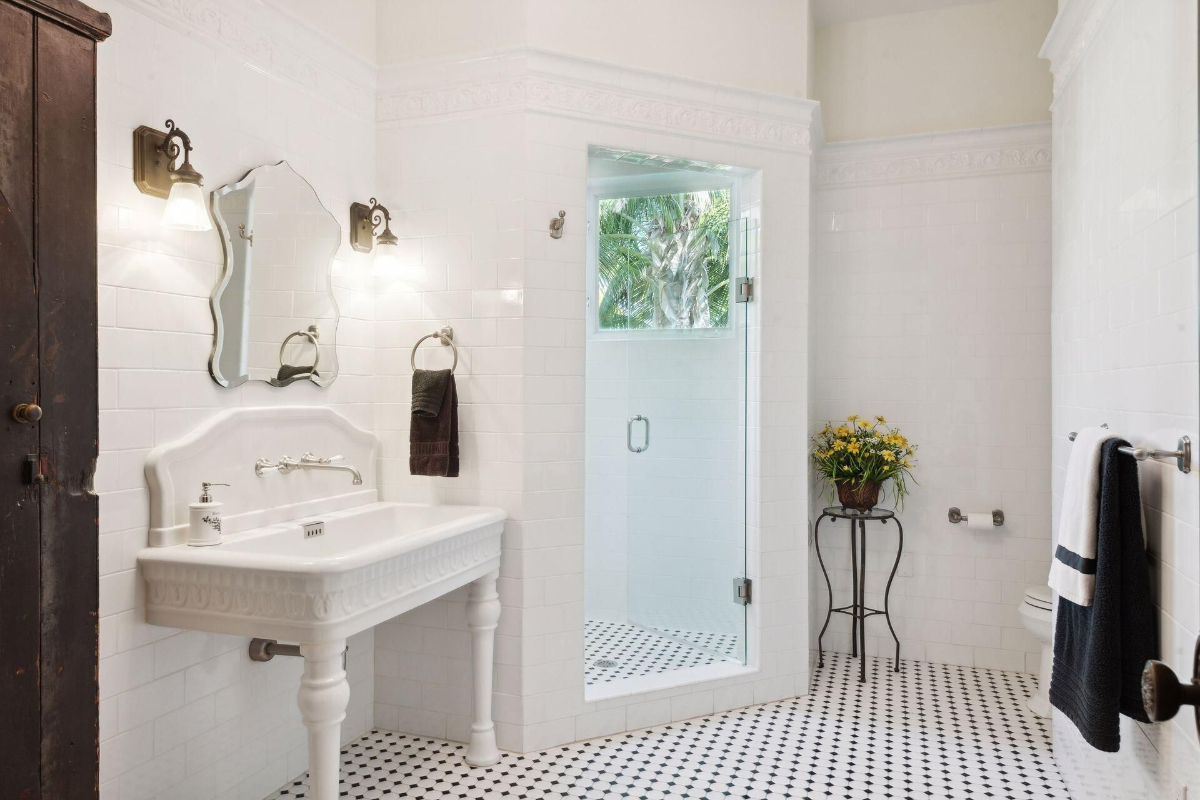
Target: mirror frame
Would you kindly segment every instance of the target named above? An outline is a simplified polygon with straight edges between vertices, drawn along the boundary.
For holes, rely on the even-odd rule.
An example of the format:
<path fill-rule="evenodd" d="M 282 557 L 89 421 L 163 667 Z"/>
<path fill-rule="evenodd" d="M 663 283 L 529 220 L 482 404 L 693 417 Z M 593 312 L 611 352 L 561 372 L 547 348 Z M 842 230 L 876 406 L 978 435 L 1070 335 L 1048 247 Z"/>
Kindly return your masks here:
<path fill-rule="evenodd" d="M 325 205 L 310 181 L 298 172 L 285 159 L 272 164 L 263 164 L 250 170 L 240 179 L 210 192 L 209 198 L 210 214 L 221 239 L 223 258 L 222 273 L 210 295 L 210 310 L 214 323 L 213 347 L 208 360 L 209 373 L 215 382 L 226 388 L 234 388 L 254 380 L 276 387 L 284 387 L 300 381 L 310 382 L 322 388 L 329 386 L 337 377 L 340 369 L 336 351 L 337 331 L 340 325 L 340 309 L 333 290 L 332 275 L 333 262 L 342 246 L 343 230 L 339 220 Z M 309 187 L 321 208 L 327 213 L 338 228 L 338 243 L 332 254 L 327 271 L 329 296 L 333 309 L 333 335 L 334 369 L 327 377 L 319 378 L 311 373 L 295 376 L 281 381 L 277 378 L 265 379 L 250 378 L 249 374 L 230 379 L 220 373 L 219 358 L 225 341 L 224 324 L 220 310 L 220 299 L 232 276 L 231 235 L 224 220 L 217 212 L 216 202 L 219 198 L 245 188 L 259 170 L 284 166 Z"/>

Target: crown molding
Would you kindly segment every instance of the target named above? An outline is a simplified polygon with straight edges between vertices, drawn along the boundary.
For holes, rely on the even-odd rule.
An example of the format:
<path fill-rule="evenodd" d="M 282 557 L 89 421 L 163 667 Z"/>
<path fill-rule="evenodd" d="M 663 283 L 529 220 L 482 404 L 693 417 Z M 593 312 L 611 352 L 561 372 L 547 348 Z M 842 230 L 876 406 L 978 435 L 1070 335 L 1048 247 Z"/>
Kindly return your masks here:
<path fill-rule="evenodd" d="M 376 73 L 374 66 L 293 17 L 275 3 L 262 0 L 115 0 L 188 37 L 231 50 L 240 58 L 271 76 L 292 84 L 368 120 L 374 117 Z"/>
<path fill-rule="evenodd" d="M 686 79 L 528 48 L 515 48 L 460 58 L 390 66 L 380 69 L 376 119 L 382 126 L 412 124 L 433 118 L 533 111 L 626 125 L 771 149 L 810 153 L 817 102 Z"/>
<path fill-rule="evenodd" d="M 1096 39 L 1116 4 L 1115 0 L 1072 0 L 1061 8 L 1043 44 L 1039 57 L 1049 60 L 1053 78 L 1053 90 L 1055 103 L 1070 82 L 1090 46 Z"/>
<path fill-rule="evenodd" d="M 1049 169 L 1052 155 L 1050 123 L 1042 122 L 1028 124 L 825 144 L 818 157 L 814 184 L 825 187 Z"/>

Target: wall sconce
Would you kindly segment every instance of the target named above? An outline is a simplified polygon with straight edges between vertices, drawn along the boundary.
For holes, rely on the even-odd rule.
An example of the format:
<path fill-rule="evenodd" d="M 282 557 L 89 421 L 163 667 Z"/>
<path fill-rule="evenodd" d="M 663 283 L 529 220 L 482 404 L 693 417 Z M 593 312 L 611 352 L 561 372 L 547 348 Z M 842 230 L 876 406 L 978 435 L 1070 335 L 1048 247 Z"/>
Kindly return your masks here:
<path fill-rule="evenodd" d="M 192 231 L 206 231 L 212 228 L 202 189 L 202 176 L 190 164 L 191 142 L 187 134 L 176 126 L 169 118 L 166 122 L 167 132 L 158 131 L 148 126 L 139 126 L 133 133 L 134 155 L 134 182 L 142 193 L 167 199 L 161 223 L 166 227 Z M 175 161 L 182 153 L 183 163 L 175 167 Z"/>
<path fill-rule="evenodd" d="M 390 230 L 390 212 L 372 196 L 369 206 L 361 203 L 353 203 L 350 208 L 351 225 L 350 242 L 353 249 L 359 252 L 370 252 L 376 242 L 381 246 L 375 257 L 372 270 L 374 275 L 393 275 L 399 272 L 398 239 Z M 375 229 L 382 224 L 383 229 L 377 236 Z"/>

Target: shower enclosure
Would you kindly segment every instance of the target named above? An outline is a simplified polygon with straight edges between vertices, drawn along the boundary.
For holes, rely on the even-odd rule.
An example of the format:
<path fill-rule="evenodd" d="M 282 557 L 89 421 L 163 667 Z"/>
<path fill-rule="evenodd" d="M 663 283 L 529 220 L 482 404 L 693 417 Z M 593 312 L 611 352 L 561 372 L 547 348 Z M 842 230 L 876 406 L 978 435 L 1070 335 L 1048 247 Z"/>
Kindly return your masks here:
<path fill-rule="evenodd" d="M 588 313 L 586 376 L 585 557 L 585 685 L 590 699 L 712 678 L 747 663 L 746 504 L 748 313 L 758 218 L 757 182 L 753 175 L 731 168 L 651 155 L 593 148 L 589 162 Z"/>

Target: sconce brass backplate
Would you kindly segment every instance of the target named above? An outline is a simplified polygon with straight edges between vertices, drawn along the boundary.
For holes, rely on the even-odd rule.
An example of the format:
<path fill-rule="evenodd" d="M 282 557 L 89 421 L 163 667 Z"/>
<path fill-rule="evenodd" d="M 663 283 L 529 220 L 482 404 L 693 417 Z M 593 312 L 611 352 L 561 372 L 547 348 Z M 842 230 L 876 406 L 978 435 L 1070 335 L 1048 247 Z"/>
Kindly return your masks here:
<path fill-rule="evenodd" d="M 364 204 L 355 202 L 350 205 L 350 244 L 355 251 L 366 253 L 372 250 L 374 243 L 374 233 L 375 223 L 371 220 L 370 207 Z"/>
<path fill-rule="evenodd" d="M 133 132 L 133 160 L 134 182 L 141 193 L 161 198 L 167 198 L 173 182 L 170 170 L 171 160 L 160 148 L 166 137 L 166 133 L 147 126 L 140 126 Z"/>

